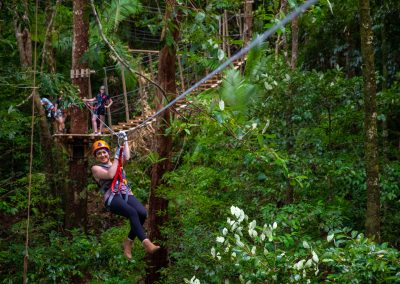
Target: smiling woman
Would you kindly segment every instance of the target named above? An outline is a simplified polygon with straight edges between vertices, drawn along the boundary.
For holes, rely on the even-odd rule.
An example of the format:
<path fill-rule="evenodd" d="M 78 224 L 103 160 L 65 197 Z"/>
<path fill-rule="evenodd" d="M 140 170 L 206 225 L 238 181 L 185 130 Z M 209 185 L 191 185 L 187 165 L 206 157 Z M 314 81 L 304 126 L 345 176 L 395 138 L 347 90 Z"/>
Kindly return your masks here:
<path fill-rule="evenodd" d="M 131 250 L 133 240 L 138 237 L 146 251 L 151 254 L 157 251 L 160 247 L 153 244 L 146 236 L 142 227 L 147 217 L 147 212 L 143 205 L 134 197 L 130 188 L 129 188 L 125 173 L 122 168 L 122 164 L 130 159 L 130 154 L 129 146 L 125 133 L 121 132 L 124 140 L 124 144 L 121 150 L 118 146 L 113 162 L 110 158 L 110 147 L 105 141 L 101 140 L 95 141 L 92 146 L 92 152 L 98 163 L 92 167 L 92 173 L 95 179 L 98 183 L 104 195 L 104 205 L 111 213 L 123 216 L 129 219 L 131 228 L 127 239 L 123 242 L 124 254 L 128 259 L 132 258 Z M 113 178 L 120 174 L 120 180 Z M 119 155 L 122 155 L 121 160 Z"/>

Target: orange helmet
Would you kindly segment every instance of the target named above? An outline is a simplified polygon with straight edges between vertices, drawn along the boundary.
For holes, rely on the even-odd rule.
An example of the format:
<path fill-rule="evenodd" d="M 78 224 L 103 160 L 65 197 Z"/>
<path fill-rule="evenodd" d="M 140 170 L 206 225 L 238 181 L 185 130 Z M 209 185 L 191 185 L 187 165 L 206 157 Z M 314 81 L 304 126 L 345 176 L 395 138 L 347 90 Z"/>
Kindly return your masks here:
<path fill-rule="evenodd" d="M 106 141 L 101 140 L 97 140 L 99 141 L 95 141 L 92 146 L 92 154 L 95 155 L 96 151 L 99 149 L 104 148 L 108 150 L 109 152 L 110 150 L 110 148 Z"/>

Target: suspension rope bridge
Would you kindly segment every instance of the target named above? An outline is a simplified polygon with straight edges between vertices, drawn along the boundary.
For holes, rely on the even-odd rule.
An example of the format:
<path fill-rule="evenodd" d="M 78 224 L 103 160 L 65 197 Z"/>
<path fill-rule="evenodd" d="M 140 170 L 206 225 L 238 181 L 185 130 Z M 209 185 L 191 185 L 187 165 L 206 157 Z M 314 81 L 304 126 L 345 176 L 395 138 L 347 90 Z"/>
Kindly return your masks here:
<path fill-rule="evenodd" d="M 147 117 L 138 116 L 131 120 L 113 126 L 105 124 L 104 125 L 108 131 L 108 136 L 113 135 L 111 136 L 117 135 L 116 131 L 123 131 L 127 133 L 131 133 L 156 121 L 158 116 L 168 109 L 176 105 L 177 109 L 182 110 L 186 108 L 190 105 L 190 102 L 184 100 L 186 96 L 192 93 L 205 91 L 206 90 L 217 87 L 221 82 L 222 78 L 220 74 L 227 66 L 234 66 L 234 68 L 239 68 L 244 62 L 245 55 L 253 48 L 259 45 L 278 30 L 282 28 L 296 17 L 305 12 L 305 11 L 319 0 L 309 0 L 295 9 L 271 28 L 266 31 L 251 42 L 245 47 L 240 50 L 234 55 L 229 58 L 210 73 L 205 76 L 185 91 L 167 103 L 164 107 Z M 74 135 L 72 134 L 54 134 L 55 137 L 62 135 Z"/>

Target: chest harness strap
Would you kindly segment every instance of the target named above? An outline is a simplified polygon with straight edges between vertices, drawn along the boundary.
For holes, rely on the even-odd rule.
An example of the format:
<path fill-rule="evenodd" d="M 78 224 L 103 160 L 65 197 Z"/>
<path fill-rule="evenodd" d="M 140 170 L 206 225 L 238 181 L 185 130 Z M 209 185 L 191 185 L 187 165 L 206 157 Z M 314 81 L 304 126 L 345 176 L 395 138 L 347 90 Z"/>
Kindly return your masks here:
<path fill-rule="evenodd" d="M 122 196 L 121 191 L 122 184 L 124 183 L 123 171 L 122 166 L 123 147 L 122 145 L 119 149 L 119 154 L 117 170 L 115 175 L 111 184 L 111 194 L 108 199 L 107 202 L 107 207 L 109 207 L 115 195 L 118 194 Z M 127 202 L 129 193 L 127 188 L 127 192 L 125 194 L 125 202 Z"/>

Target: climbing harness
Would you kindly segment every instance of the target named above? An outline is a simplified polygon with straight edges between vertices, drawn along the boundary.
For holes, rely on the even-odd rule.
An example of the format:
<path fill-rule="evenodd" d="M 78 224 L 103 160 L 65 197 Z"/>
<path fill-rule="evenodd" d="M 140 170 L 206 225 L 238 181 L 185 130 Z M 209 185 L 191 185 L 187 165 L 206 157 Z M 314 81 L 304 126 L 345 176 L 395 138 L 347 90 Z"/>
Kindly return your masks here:
<path fill-rule="evenodd" d="M 119 153 L 117 170 L 112 181 L 111 186 L 111 195 L 108 197 L 107 202 L 106 208 L 109 208 L 113 199 L 116 194 L 119 194 L 122 198 L 121 189 L 123 184 L 126 184 L 125 174 L 123 170 L 122 164 L 123 152 L 124 147 L 120 145 L 119 149 Z M 125 193 L 125 202 L 129 201 L 128 200 L 129 187 L 127 187 L 127 191 Z"/>

